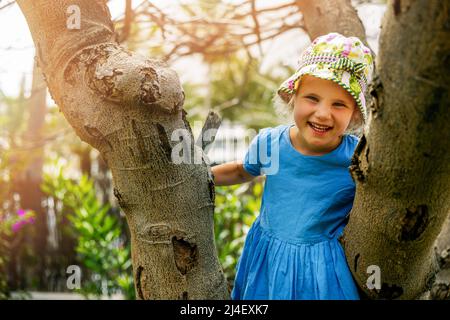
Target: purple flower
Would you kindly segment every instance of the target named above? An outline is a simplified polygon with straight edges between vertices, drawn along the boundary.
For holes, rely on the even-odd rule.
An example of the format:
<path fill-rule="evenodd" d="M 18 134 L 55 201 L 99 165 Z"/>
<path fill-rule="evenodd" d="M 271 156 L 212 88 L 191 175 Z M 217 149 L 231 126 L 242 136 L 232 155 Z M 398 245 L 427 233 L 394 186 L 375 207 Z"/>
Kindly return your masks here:
<path fill-rule="evenodd" d="M 12 231 L 15 232 L 19 231 L 25 223 L 24 221 L 19 221 L 15 223 L 12 226 Z"/>
<path fill-rule="evenodd" d="M 18 232 L 25 225 L 29 224 L 33 224 L 35 221 L 35 216 L 33 211 L 21 209 L 17 211 L 17 215 L 20 217 L 19 220 L 14 223 L 11 228 L 13 232 Z"/>

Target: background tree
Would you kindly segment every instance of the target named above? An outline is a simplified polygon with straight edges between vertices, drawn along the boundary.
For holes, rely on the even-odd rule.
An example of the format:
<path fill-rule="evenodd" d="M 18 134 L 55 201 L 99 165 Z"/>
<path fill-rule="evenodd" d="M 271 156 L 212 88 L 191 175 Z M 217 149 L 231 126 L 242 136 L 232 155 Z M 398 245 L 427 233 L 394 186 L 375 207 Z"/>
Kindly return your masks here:
<path fill-rule="evenodd" d="M 22 135 L 21 146 L 16 153 L 17 161 L 23 165 L 22 168 L 11 175 L 13 188 L 12 192 L 17 192 L 20 198 L 20 203 L 21 207 L 33 210 L 36 215 L 35 230 L 32 241 L 35 251 L 40 253 L 43 256 L 49 258 L 49 254 L 47 246 L 48 229 L 47 226 L 47 216 L 42 204 L 44 196 L 40 188 L 42 181 L 44 159 L 43 154 L 43 129 L 47 109 L 46 102 L 46 86 L 41 72 L 36 64 L 33 66 L 33 77 L 30 97 L 26 101 L 26 108 L 28 116 L 27 125 Z M 44 289 L 46 264 L 49 259 L 40 259 L 35 272 L 39 276 L 38 287 Z M 21 251 L 18 247 L 16 251 Z M 16 266 L 11 265 L 11 269 Z M 22 265 L 22 270 L 26 266 Z"/>

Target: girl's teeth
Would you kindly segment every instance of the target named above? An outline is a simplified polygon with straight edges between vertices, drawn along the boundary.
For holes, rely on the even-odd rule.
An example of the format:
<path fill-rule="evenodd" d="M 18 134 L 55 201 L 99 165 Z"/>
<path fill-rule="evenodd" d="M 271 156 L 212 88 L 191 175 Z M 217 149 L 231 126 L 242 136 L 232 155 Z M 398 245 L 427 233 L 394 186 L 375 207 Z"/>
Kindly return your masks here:
<path fill-rule="evenodd" d="M 319 131 L 323 131 L 323 132 L 328 130 L 331 127 L 324 127 L 316 125 L 312 123 L 309 124 L 315 129 Z"/>

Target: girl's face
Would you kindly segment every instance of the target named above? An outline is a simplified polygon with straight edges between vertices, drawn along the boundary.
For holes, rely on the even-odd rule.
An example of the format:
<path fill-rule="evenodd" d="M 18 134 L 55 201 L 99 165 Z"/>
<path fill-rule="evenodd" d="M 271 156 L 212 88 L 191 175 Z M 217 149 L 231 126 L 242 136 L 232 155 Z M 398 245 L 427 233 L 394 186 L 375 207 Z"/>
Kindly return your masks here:
<path fill-rule="evenodd" d="M 304 75 L 294 99 L 294 118 L 297 128 L 291 135 L 295 141 L 296 147 L 303 153 L 307 155 L 321 155 L 329 152 L 335 149 L 341 143 L 341 138 L 348 126 L 352 118 L 353 112 L 357 112 L 356 103 L 352 96 L 344 89 L 335 82 L 318 78 L 313 76 Z"/>

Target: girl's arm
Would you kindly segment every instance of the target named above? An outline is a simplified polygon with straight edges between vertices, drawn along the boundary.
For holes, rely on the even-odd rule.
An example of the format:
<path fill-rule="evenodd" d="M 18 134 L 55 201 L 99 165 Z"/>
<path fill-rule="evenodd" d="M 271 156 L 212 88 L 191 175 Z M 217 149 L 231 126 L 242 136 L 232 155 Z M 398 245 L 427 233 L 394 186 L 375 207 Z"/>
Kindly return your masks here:
<path fill-rule="evenodd" d="M 214 176 L 214 181 L 216 186 L 224 186 L 236 184 L 239 184 L 253 180 L 255 177 L 247 172 L 243 167 L 242 161 L 237 161 L 229 162 L 211 167 L 212 172 Z"/>

